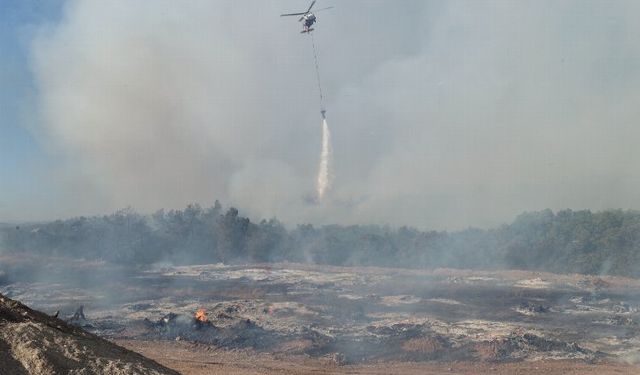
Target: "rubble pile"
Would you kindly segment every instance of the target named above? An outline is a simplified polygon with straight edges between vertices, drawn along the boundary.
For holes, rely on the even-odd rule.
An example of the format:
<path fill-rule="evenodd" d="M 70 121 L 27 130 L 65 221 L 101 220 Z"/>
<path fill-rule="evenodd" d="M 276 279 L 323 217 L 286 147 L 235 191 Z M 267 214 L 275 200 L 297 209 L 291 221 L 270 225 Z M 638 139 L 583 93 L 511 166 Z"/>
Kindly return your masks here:
<path fill-rule="evenodd" d="M 145 319 L 144 324 L 149 330 L 139 338 L 154 339 L 185 340 L 231 348 L 251 348 L 261 350 L 270 348 L 278 342 L 278 335 L 264 329 L 248 319 L 235 320 L 233 323 L 218 327 L 208 320 L 204 321 L 196 318 L 170 313 L 155 322 Z M 225 317 L 222 319 L 229 319 L 232 317 Z"/>
<path fill-rule="evenodd" d="M 550 311 L 550 308 L 547 306 L 529 301 L 525 301 L 520 304 L 516 310 L 521 313 L 527 315 L 531 315 L 547 313 Z"/>
<path fill-rule="evenodd" d="M 590 351 L 581 347 L 577 344 L 548 339 L 530 333 L 520 334 L 513 334 L 507 337 L 477 344 L 475 348 L 479 359 L 498 362 L 503 361 L 510 361 L 519 359 L 532 358 L 541 353 L 545 353 L 551 358 L 553 353 L 563 358 L 583 359 L 592 361 L 598 358 L 601 354 Z"/>

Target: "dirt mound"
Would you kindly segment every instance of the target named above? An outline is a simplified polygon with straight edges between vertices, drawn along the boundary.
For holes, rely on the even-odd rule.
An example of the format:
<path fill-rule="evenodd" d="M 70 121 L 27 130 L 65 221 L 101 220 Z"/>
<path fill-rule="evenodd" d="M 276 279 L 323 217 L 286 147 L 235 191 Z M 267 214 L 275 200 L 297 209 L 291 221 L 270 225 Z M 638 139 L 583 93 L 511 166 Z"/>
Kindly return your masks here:
<path fill-rule="evenodd" d="M 178 374 L 178 373 L 138 354 L 111 343 L 79 328 L 68 324 L 61 320 L 31 309 L 18 302 L 0 295 L 0 368 L 3 374 L 121 374 Z"/>
<path fill-rule="evenodd" d="M 414 338 L 407 341 L 401 346 L 405 351 L 412 352 L 417 352 L 427 354 L 435 353 L 444 349 L 448 346 L 445 340 L 439 337 L 424 337 L 422 338 Z"/>
<path fill-rule="evenodd" d="M 551 353 L 552 352 L 562 353 L 566 357 L 577 359 L 583 359 L 594 360 L 598 355 L 598 353 L 594 353 L 575 344 L 548 339 L 531 334 L 525 334 L 521 335 L 513 334 L 511 336 L 504 338 L 482 343 L 475 345 L 475 350 L 480 360 L 500 362 L 503 361 L 510 361 L 527 358 L 541 352 Z"/>

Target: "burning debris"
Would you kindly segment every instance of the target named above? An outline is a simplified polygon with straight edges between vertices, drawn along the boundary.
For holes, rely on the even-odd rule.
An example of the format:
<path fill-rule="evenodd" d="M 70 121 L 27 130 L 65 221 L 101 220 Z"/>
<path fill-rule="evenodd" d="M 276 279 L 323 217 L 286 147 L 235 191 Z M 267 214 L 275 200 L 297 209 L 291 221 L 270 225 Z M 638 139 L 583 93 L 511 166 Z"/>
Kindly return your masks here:
<path fill-rule="evenodd" d="M 266 349 L 273 345 L 277 342 L 273 333 L 267 331 L 257 325 L 249 319 L 245 319 L 235 320 L 232 324 L 228 324 L 223 327 L 217 327 L 203 315 L 195 315 L 191 318 L 171 313 L 171 319 L 167 320 L 163 318 L 154 323 L 147 320 L 145 322 L 150 331 L 142 337 L 149 339 L 163 339 L 176 340 L 174 339 L 186 340 L 225 347 L 237 348 L 246 347 L 262 350 Z"/>
<path fill-rule="evenodd" d="M 195 316 L 194 316 L 196 321 L 202 323 L 207 323 L 208 321 L 205 310 L 201 308 L 196 311 Z"/>

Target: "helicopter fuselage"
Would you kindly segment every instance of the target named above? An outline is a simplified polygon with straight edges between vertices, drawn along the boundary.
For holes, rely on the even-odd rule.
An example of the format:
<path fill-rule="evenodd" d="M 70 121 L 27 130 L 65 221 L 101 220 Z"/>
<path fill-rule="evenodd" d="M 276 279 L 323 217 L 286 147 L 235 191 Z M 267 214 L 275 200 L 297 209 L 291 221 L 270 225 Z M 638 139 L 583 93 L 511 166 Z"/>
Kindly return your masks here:
<path fill-rule="evenodd" d="M 311 27 L 316 21 L 316 16 L 312 13 L 307 13 L 302 17 L 304 22 L 304 26 L 305 30 L 309 30 Z"/>
<path fill-rule="evenodd" d="M 303 18 L 305 22 L 305 26 L 312 26 L 316 21 L 316 16 L 312 13 L 308 13 L 304 15 Z"/>
<path fill-rule="evenodd" d="M 303 24 L 303 28 L 302 33 L 309 33 L 314 30 L 312 26 L 316 23 L 317 19 L 315 14 L 311 12 L 311 10 L 316 2 L 316 0 L 313 0 L 308 8 L 305 12 L 281 14 L 280 17 L 289 16 L 301 16 L 298 20 L 300 22 L 304 21 Z M 317 9 L 316 12 L 326 10 L 334 7 L 325 7 L 327 8 Z"/>

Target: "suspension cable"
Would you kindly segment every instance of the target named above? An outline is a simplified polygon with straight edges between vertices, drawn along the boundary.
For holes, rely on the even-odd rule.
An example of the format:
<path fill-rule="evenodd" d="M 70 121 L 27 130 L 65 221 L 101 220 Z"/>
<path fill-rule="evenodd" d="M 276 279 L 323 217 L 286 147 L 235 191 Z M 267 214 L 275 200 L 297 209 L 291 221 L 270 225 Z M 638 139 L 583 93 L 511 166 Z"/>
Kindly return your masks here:
<path fill-rule="evenodd" d="M 322 89 L 321 84 L 320 76 L 318 59 L 316 47 L 314 38 L 313 33 L 309 32 L 311 36 L 312 43 L 314 56 L 315 65 L 317 81 L 318 88 L 320 99 L 320 103 L 321 111 L 324 111 L 324 98 Z"/>

